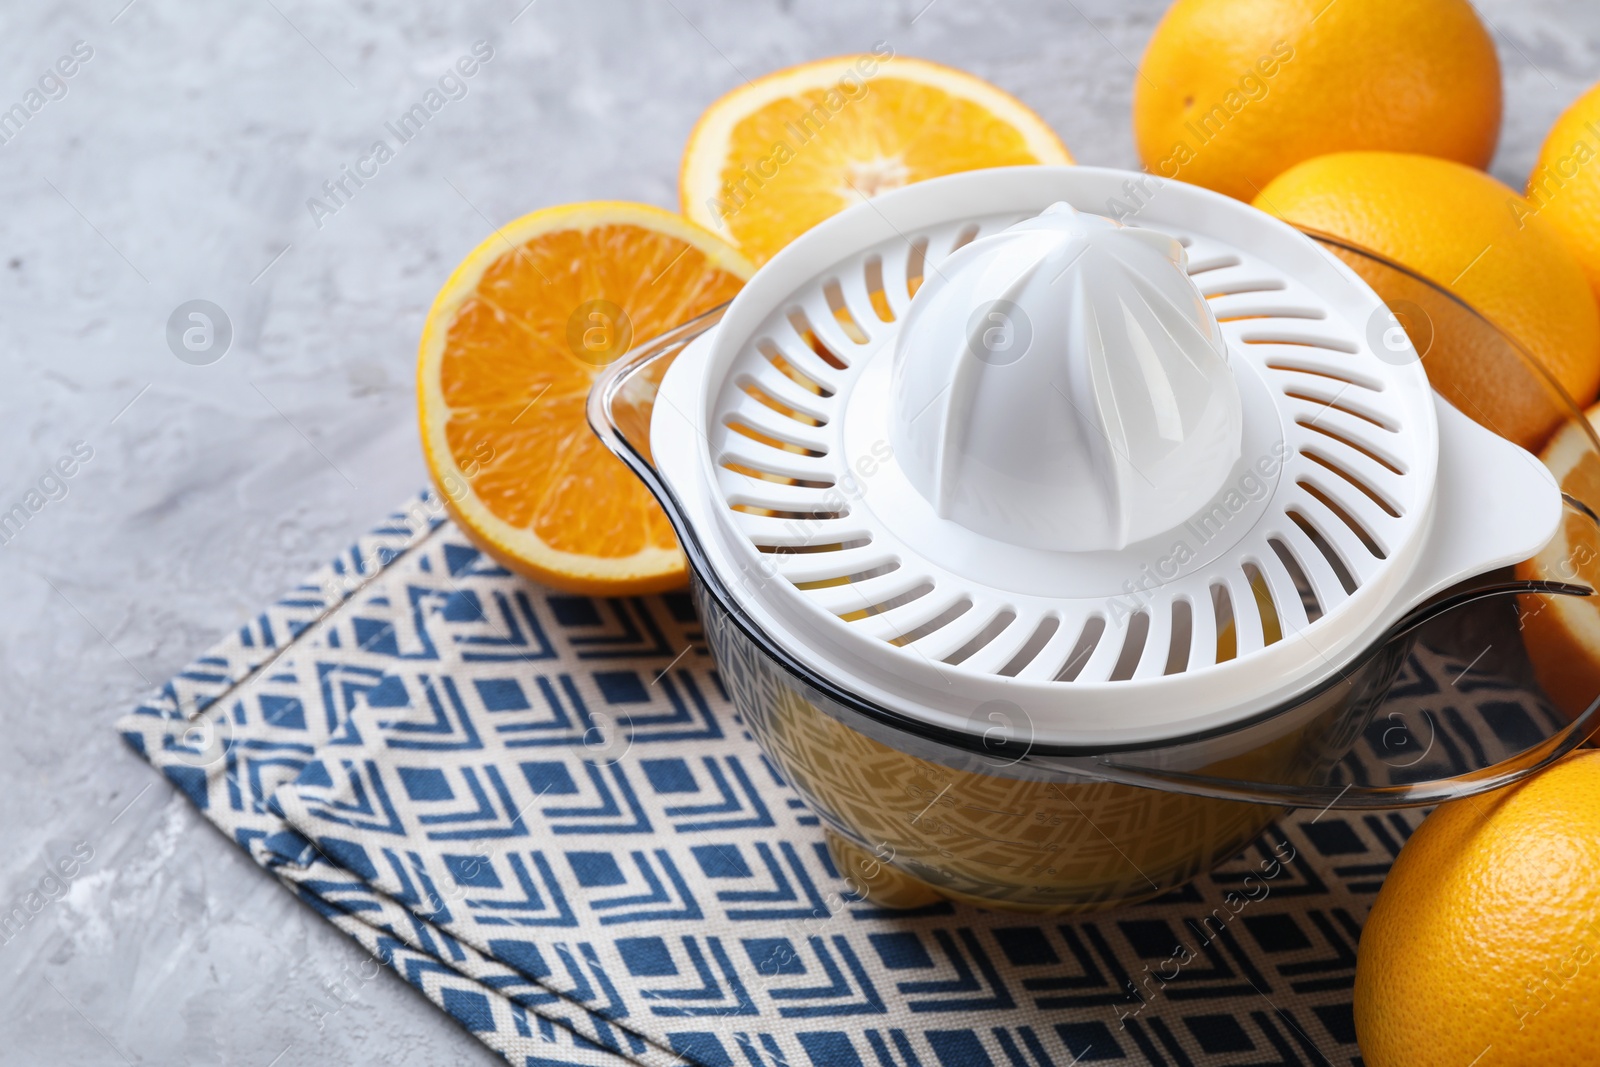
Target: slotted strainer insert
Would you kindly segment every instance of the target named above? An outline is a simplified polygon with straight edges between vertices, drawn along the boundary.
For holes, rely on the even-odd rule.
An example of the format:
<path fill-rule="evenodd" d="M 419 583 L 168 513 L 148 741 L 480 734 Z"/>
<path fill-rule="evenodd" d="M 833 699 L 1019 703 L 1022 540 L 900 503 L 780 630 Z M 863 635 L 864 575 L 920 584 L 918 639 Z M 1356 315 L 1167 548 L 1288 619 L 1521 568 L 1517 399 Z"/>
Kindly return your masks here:
<path fill-rule="evenodd" d="M 810 231 L 768 263 L 734 301 L 719 325 L 679 355 L 662 383 L 650 431 L 654 460 L 718 577 L 741 608 L 793 657 L 861 698 L 951 730 L 993 730 L 974 710 L 999 698 L 1023 709 L 1032 739 L 1057 745 L 1143 743 L 1232 723 L 1325 681 L 1414 605 L 1462 579 L 1530 556 L 1550 538 L 1560 515 L 1559 493 L 1542 464 L 1437 399 L 1413 350 L 1372 338 L 1393 324 L 1381 302 L 1354 274 L 1292 228 L 1228 197 L 1143 175 L 1091 168 L 1005 168 L 933 180 L 860 204 Z"/>

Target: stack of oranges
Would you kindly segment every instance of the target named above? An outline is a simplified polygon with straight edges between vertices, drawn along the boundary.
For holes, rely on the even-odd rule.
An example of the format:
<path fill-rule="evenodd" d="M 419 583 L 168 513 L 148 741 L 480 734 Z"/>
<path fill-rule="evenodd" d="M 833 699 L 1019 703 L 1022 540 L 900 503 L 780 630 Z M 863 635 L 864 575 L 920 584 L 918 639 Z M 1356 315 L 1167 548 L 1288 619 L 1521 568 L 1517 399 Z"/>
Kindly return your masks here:
<path fill-rule="evenodd" d="M 771 73 L 713 102 L 692 130 L 681 164 L 679 214 L 637 203 L 595 202 L 539 210 L 497 229 L 453 272 L 436 299 L 422 336 L 418 387 L 423 447 L 435 486 L 464 532 L 507 567 L 555 588 L 601 595 L 638 594 L 681 585 L 686 565 L 663 512 L 585 425 L 585 399 L 595 378 L 630 347 L 729 300 L 756 268 L 801 233 L 845 207 L 922 178 L 977 168 L 1074 161 L 1049 125 L 1017 99 L 974 76 L 879 48 Z M 1213 188 L 1306 228 L 1376 252 L 1475 309 L 1513 339 L 1576 405 L 1592 405 L 1600 384 L 1600 84 L 1576 102 L 1552 129 L 1523 191 L 1512 190 L 1485 173 L 1500 138 L 1501 76 L 1493 40 L 1468 0 L 1175 0 L 1155 31 L 1136 77 L 1132 116 L 1139 155 L 1150 173 Z M 1600 901 L 1600 756 L 1589 752 L 1493 799 L 1451 803 L 1429 818 L 1395 866 L 1363 941 L 1356 990 L 1357 1032 L 1370 1067 L 1425 1064 L 1600 1063 L 1600 1030 L 1587 1024 L 1600 993 L 1594 908 Z M 1509 380 L 1464 337 L 1435 336 L 1425 365 L 1433 385 L 1480 421 L 1541 455 L 1572 497 L 1600 502 L 1600 467 L 1585 424 L 1553 417 L 1530 379 Z M 1600 611 L 1563 597 L 1530 614 L 1525 636 L 1537 671 L 1554 698 L 1575 711 L 1600 689 Z M 1523 576 L 1600 584 L 1600 547 L 1592 524 L 1570 520 L 1549 548 L 1520 568 Z"/>

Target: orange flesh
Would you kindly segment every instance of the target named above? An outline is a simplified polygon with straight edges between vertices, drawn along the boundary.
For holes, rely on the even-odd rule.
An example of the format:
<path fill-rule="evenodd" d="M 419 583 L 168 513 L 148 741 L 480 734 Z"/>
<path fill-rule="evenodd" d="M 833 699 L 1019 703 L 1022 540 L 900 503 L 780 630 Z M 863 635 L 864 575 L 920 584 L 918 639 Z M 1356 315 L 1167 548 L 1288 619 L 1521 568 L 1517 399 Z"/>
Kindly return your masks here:
<path fill-rule="evenodd" d="M 553 549 L 603 558 L 629 557 L 649 547 L 672 548 L 676 542 L 665 515 L 636 477 L 599 442 L 584 420 L 587 393 L 606 360 L 582 358 L 586 338 L 603 352 L 615 346 L 616 324 L 579 313 L 585 303 L 604 299 L 622 308 L 635 344 L 651 338 L 731 298 L 743 283 L 738 277 L 709 263 L 705 254 L 680 239 L 635 225 L 620 223 L 543 234 L 501 256 L 487 270 L 448 328 L 440 366 L 440 386 L 449 411 L 445 431 L 452 458 L 482 505 L 507 524 L 529 530 Z"/>
<path fill-rule="evenodd" d="M 1043 162 L 1029 149 L 1023 134 L 982 107 L 922 83 L 885 77 L 874 80 L 867 95 L 847 103 L 824 127 L 806 119 L 818 107 L 827 115 L 825 97 L 834 90 L 813 90 L 775 101 L 736 123 L 731 134 L 729 159 L 720 176 L 734 188 L 753 191 L 747 203 L 728 218 L 731 231 L 740 244 L 770 255 L 773 235 L 782 234 L 784 242 L 857 201 L 925 178 L 979 168 Z M 794 158 L 780 165 L 771 179 L 749 179 L 740 164 L 770 158 L 779 143 L 793 147 Z"/>

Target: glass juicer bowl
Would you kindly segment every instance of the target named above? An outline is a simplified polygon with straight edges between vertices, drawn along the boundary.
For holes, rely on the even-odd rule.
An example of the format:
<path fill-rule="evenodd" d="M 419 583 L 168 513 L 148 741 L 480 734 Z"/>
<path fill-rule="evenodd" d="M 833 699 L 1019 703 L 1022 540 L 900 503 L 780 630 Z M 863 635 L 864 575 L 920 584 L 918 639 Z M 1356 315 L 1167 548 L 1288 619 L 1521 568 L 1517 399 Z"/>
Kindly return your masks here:
<path fill-rule="evenodd" d="M 1578 564 L 1505 567 L 1450 588 L 1417 606 L 1315 687 L 1241 721 L 1149 742 L 1087 748 L 1044 743 L 1030 736 L 1026 712 L 1002 699 L 973 710 L 978 729 L 956 730 L 866 699 L 793 654 L 744 609 L 654 463 L 649 432 L 661 380 L 677 355 L 721 321 L 726 305 L 626 353 L 604 371 L 589 395 L 589 420 L 596 433 L 647 485 L 670 515 L 687 559 L 706 636 L 733 705 L 769 757 L 822 819 L 836 863 L 865 896 L 887 906 L 919 906 L 942 896 L 983 906 L 1058 913 L 1113 907 L 1163 894 L 1235 855 L 1287 809 L 1368 809 L 1430 805 L 1499 788 L 1544 767 L 1581 744 L 1596 727 L 1600 689 L 1582 677 L 1551 685 L 1553 666 L 1524 644 L 1525 621 L 1559 601 L 1563 611 L 1600 611 Z M 1516 341 L 1444 289 L 1382 257 L 1325 234 L 1307 236 L 1354 271 L 1395 314 L 1374 327 L 1379 344 L 1403 326 L 1428 367 L 1465 360 L 1485 373 L 1440 375 L 1438 379 L 1466 384 L 1443 396 L 1490 431 L 1500 431 L 1464 390 L 1485 380 L 1522 399 L 1515 435 L 1535 450 L 1560 433 L 1583 455 L 1562 472 L 1563 526 L 1569 543 L 1600 545 L 1600 444 L 1581 413 Z"/>

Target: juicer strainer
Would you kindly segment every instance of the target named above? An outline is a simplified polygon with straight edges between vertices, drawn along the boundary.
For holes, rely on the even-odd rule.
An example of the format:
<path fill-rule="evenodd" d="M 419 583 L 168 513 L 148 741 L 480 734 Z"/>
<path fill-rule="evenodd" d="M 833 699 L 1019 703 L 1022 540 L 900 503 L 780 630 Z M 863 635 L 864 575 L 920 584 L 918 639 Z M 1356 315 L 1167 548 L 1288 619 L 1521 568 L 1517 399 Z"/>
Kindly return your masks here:
<path fill-rule="evenodd" d="M 1365 327 L 1384 306 L 1354 275 L 1289 226 L 1231 199 L 1177 183 L 1163 184 L 1128 227 L 1107 220 L 1088 231 L 1079 216 L 1122 198 L 1128 174 L 1084 168 L 1004 168 L 920 184 L 825 222 L 770 262 L 735 299 L 714 335 L 681 356 L 663 383 L 650 438 L 657 466 L 740 605 L 796 657 L 870 700 L 959 729 L 974 706 L 1002 696 L 1027 710 L 1036 741 L 1079 746 L 1150 741 L 1243 718 L 1320 682 L 1426 597 L 1471 575 L 1528 557 L 1551 537 L 1561 505 L 1553 479 L 1537 460 L 1436 400 L 1419 360 L 1373 350 Z M 1054 549 L 1041 543 L 1043 517 L 1021 513 L 1030 494 L 1068 512 L 1104 505 L 1081 490 L 1098 464 L 1123 509 L 1198 485 L 1139 540 Z M 940 447 L 946 477 L 993 498 L 945 518 L 909 473 Z M 991 355 L 969 335 L 976 328 L 1031 332 L 1027 351 Z M 1221 415 L 1185 418 L 1176 408 L 1205 389 Z M 1091 378 L 1130 363 L 1136 378 L 1121 392 Z M 1014 230 L 1058 219 L 1066 228 Z"/>
<path fill-rule="evenodd" d="M 737 710 L 840 838 L 841 863 L 862 848 L 954 896 L 1053 910 L 1114 902 L 1149 892 L 1102 876 L 1101 864 L 1014 862 L 1019 828 L 1064 797 L 1078 815 L 1143 812 L 1136 821 L 1167 844 L 1139 866 L 1149 886 L 1177 884 L 1257 833 L 1274 805 L 1426 803 L 1507 782 L 1580 743 L 1596 709 L 1446 772 L 1352 770 L 1346 757 L 1385 702 L 1416 634 L 1459 607 L 1512 592 L 1586 593 L 1587 589 L 1501 581 L 1489 573 L 1535 554 L 1562 520 L 1562 495 L 1543 464 L 1438 398 L 1382 301 L 1356 274 L 1306 235 L 1239 202 L 1180 183 L 1095 168 L 1016 167 L 937 178 L 863 203 L 806 233 L 762 268 L 725 310 L 631 354 L 604 375 L 591 397 L 591 424 L 664 502 L 688 554 L 711 642 Z M 920 812 L 955 802 L 978 823 L 928 831 Z"/>

